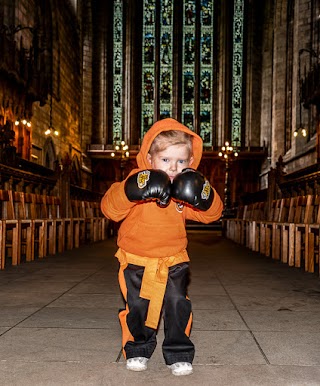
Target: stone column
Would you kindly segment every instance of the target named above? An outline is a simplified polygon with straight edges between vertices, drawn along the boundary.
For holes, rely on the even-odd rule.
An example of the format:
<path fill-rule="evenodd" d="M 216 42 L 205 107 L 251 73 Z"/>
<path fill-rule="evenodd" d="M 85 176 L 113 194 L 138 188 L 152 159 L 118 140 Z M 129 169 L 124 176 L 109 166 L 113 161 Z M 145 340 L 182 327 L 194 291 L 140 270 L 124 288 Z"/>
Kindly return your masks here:
<path fill-rule="evenodd" d="M 271 166 L 275 166 L 280 156 L 284 154 L 285 147 L 284 140 L 285 117 L 284 110 L 285 112 L 286 80 L 286 60 L 285 60 L 287 53 L 286 39 L 287 31 L 287 9 L 286 11 L 287 4 L 285 4 L 281 1 L 277 1 L 275 8 L 274 42 L 273 47 L 273 62 L 272 85 L 272 126 L 271 145 Z"/>
<path fill-rule="evenodd" d="M 107 141 L 107 87 L 108 73 L 107 58 L 108 50 L 107 41 L 108 39 L 112 40 L 108 34 L 108 16 L 108 2 L 102 1 L 96 1 L 92 1 L 93 42 L 92 40 L 93 49 L 92 70 L 92 95 L 93 99 L 92 114 L 92 124 L 93 128 L 92 137 L 92 143 L 101 144 L 105 144 Z"/>

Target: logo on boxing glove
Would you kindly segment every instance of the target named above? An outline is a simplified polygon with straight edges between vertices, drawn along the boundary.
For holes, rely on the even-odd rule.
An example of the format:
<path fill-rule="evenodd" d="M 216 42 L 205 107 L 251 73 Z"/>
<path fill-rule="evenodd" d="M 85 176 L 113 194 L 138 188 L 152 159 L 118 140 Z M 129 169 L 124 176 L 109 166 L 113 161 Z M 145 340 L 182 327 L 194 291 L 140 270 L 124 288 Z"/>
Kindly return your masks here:
<path fill-rule="evenodd" d="M 176 206 L 175 206 L 178 213 L 183 213 L 184 204 L 182 203 L 176 202 Z"/>
<path fill-rule="evenodd" d="M 148 181 L 149 181 L 150 176 L 150 172 L 149 170 L 145 170 L 143 171 L 138 173 L 137 178 L 137 182 L 138 188 L 142 189 L 146 187 Z"/>
<path fill-rule="evenodd" d="M 204 200 L 208 200 L 210 196 L 210 193 L 211 189 L 210 184 L 208 180 L 205 180 L 205 184 L 204 182 L 201 193 L 201 198 Z"/>

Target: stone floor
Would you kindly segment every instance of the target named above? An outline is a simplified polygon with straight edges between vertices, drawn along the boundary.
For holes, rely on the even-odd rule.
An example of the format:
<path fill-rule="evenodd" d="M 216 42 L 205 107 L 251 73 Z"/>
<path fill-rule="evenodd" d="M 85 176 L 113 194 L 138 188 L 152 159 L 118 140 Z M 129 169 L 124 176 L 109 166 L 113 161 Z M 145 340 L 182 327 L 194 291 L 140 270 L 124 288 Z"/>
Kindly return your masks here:
<path fill-rule="evenodd" d="M 191 336 L 196 348 L 193 375 L 186 377 L 173 377 L 164 364 L 161 352 L 163 332 L 161 323 L 158 335 L 158 346 L 147 371 L 139 373 L 127 371 L 120 349 L 120 330 L 117 317 L 118 309 L 123 306 L 117 283 L 117 260 L 113 257 L 116 247 L 114 239 L 15 267 L 9 267 L 0 273 L 0 385 L 4 386 L 71 385 L 214 385 L 218 386 L 249 385 L 320 385 L 320 279 L 315 275 L 306 273 L 271 260 L 222 238 L 220 233 L 215 231 L 189 231 L 189 249 L 191 260 L 191 280 L 189 294 L 193 304 L 194 322 Z"/>

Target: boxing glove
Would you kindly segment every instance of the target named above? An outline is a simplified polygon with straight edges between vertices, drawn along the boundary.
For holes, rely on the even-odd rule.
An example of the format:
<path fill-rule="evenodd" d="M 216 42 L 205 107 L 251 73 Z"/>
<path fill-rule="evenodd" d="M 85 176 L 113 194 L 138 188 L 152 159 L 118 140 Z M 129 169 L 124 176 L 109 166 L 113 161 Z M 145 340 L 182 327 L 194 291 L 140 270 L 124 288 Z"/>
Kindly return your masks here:
<path fill-rule="evenodd" d="M 213 201 L 214 196 L 214 192 L 208 180 L 199 172 L 190 168 L 185 169 L 175 177 L 172 183 L 171 193 L 171 197 L 183 203 L 189 204 L 193 207 L 202 211 L 205 211 L 209 209 Z"/>
<path fill-rule="evenodd" d="M 156 199 L 158 205 L 163 207 L 168 205 L 170 200 L 171 194 L 171 182 L 169 176 L 164 171 L 151 169 L 153 170 L 144 170 L 136 173 L 132 175 L 126 180 L 125 185 L 125 193 L 128 199 L 133 202 L 137 202 L 149 200 Z"/>

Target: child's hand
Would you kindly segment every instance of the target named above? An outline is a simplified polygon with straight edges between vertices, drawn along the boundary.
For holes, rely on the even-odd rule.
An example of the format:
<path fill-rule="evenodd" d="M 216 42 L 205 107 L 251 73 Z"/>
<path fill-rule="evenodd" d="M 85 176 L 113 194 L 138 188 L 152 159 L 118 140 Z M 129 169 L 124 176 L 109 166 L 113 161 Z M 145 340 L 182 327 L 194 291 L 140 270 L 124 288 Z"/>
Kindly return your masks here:
<path fill-rule="evenodd" d="M 209 181 L 199 172 L 190 168 L 185 169 L 175 177 L 172 183 L 171 196 L 175 199 L 181 202 L 186 203 L 202 211 L 205 211 L 209 209 L 213 201 L 214 196 L 214 192 L 210 185 Z"/>
<path fill-rule="evenodd" d="M 164 171 L 158 170 L 150 169 L 152 170 L 145 170 L 134 174 L 127 179 L 125 185 L 125 193 L 127 197 L 130 201 L 136 202 L 149 200 L 156 199 L 159 206 L 167 206 L 169 203 L 171 195 L 171 182 L 169 177 Z"/>

